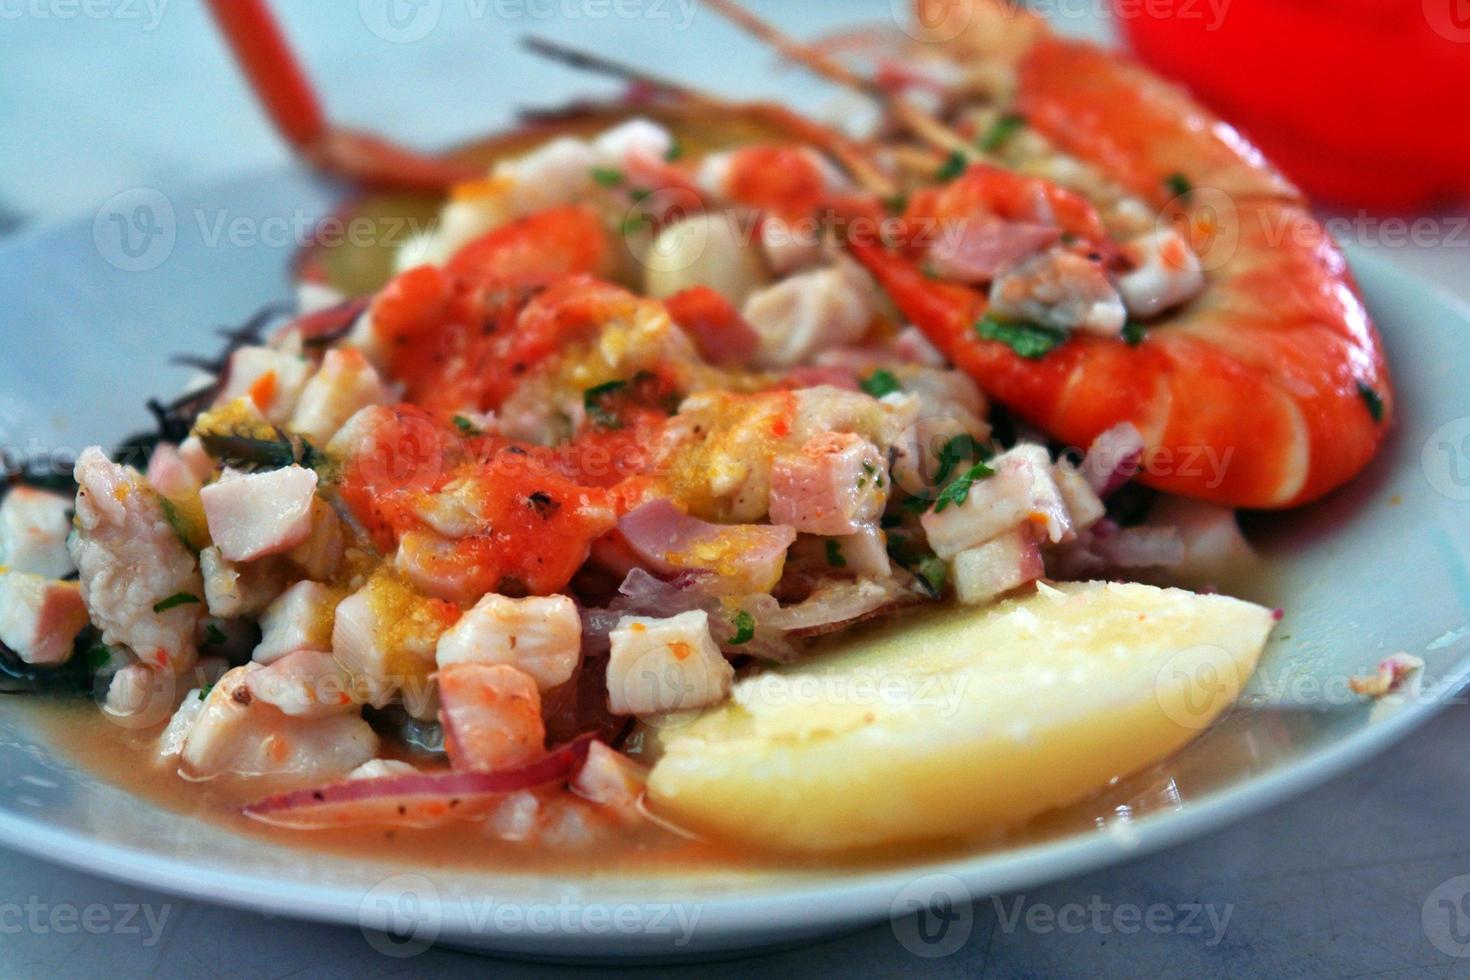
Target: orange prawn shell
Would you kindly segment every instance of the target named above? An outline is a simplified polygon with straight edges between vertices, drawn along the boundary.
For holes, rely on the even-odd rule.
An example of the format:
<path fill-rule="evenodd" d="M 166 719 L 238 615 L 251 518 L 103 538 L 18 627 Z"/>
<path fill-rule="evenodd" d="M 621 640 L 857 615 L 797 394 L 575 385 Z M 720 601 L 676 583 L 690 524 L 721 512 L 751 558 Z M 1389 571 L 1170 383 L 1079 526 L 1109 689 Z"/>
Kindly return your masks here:
<path fill-rule="evenodd" d="M 1318 498 L 1349 480 L 1375 455 L 1393 419 L 1394 393 L 1381 341 L 1339 248 L 1309 212 L 1300 193 L 1237 131 L 1199 106 L 1185 92 L 1118 54 L 1050 35 L 1041 19 L 1000 0 L 917 0 L 917 31 L 961 60 L 986 56 L 1015 66 L 1014 110 L 1061 150 L 1088 162 L 1182 224 L 1206 267 L 1206 290 L 1135 346 L 1078 335 L 1040 360 L 1024 360 L 1000 342 L 980 340 L 972 330 L 986 303 L 972 291 L 934 284 L 876 249 L 858 249 L 858 256 L 945 352 L 1003 403 L 1063 441 L 1083 446 L 1112 425 L 1128 420 L 1138 426 L 1153 454 L 1140 478 L 1160 489 L 1236 507 L 1273 508 L 1295 506 Z M 1172 175 L 1185 174 L 1196 191 L 1182 201 L 1169 186 Z"/>

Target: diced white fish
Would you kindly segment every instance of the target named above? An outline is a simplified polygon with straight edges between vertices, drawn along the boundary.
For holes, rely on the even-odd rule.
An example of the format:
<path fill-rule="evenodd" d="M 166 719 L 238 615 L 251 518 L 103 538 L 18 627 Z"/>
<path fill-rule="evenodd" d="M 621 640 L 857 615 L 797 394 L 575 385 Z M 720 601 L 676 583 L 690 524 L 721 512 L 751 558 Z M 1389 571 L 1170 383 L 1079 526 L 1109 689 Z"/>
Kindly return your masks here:
<path fill-rule="evenodd" d="M 1008 531 L 1026 524 L 1033 525 L 1044 539 L 1056 544 L 1074 533 L 1061 493 L 1053 478 L 1051 461 L 1044 447 L 1023 443 L 994 458 L 989 464 L 995 475 L 975 479 L 963 501 L 942 500 L 921 517 L 921 522 L 931 546 L 941 558 L 952 559 L 962 551 L 975 548 Z"/>
<path fill-rule="evenodd" d="M 461 663 L 441 671 L 437 679 L 441 705 L 439 715 L 445 734 L 445 746 L 453 768 L 485 772 L 514 768 L 529 763 L 544 753 L 546 733 L 541 713 L 541 701 L 536 682 L 529 674 L 504 664 Z"/>
<path fill-rule="evenodd" d="M 24 486 L 14 486 L 0 501 L 0 566 L 15 572 L 31 573 L 47 578 L 63 578 L 76 570 L 67 549 L 67 538 L 71 528 L 72 499 L 59 495 Z"/>
<path fill-rule="evenodd" d="M 320 368 L 304 386 L 289 423 L 289 428 L 322 447 L 356 412 L 368 406 L 387 404 L 390 399 L 389 393 L 376 369 L 360 351 L 347 348 L 329 350 L 323 358 Z"/>
<path fill-rule="evenodd" d="M 153 667 L 143 663 L 133 663 L 119 669 L 110 679 L 108 689 L 101 705 L 102 711 L 113 722 L 130 729 L 148 728 L 163 723 L 175 709 L 179 679 L 172 671 Z"/>
<path fill-rule="evenodd" d="M 181 671 L 192 665 L 196 657 L 195 632 L 205 606 L 199 601 L 205 589 L 195 557 L 182 544 L 168 522 L 157 495 L 137 473 L 112 463 L 98 447 L 90 447 L 79 456 L 74 473 L 79 487 L 76 503 L 76 530 L 68 545 L 78 570 L 81 594 L 94 624 L 101 629 L 103 643 L 124 646 L 150 665 Z M 155 611 L 155 606 L 168 602 L 170 606 Z"/>
<path fill-rule="evenodd" d="M 867 332 L 877 312 L 876 294 L 872 281 L 865 271 L 844 258 L 833 266 L 799 273 L 752 293 L 743 305 L 742 314 L 762 338 L 756 361 L 761 366 L 775 368 L 791 367 L 806 361 L 817 351 L 856 343 Z"/>
<path fill-rule="evenodd" d="M 375 759 L 367 762 L 348 773 L 346 779 L 351 780 L 364 780 L 379 779 L 393 776 L 412 775 L 417 771 L 414 766 L 401 760 L 389 759 Z"/>
<path fill-rule="evenodd" d="M 268 665 L 298 651 L 331 652 L 334 610 L 342 594 L 328 585 L 313 581 L 301 581 L 289 587 L 270 603 L 259 620 L 263 637 L 251 656 L 255 662 Z"/>
<path fill-rule="evenodd" d="M 209 615 L 223 619 L 230 619 L 257 614 L 266 608 L 286 587 L 289 569 L 278 560 L 273 559 L 239 564 L 225 560 L 217 547 L 211 546 L 200 551 L 199 562 L 203 580 L 203 595 Z"/>
<path fill-rule="evenodd" d="M 264 346 L 244 346 L 232 352 L 226 374 L 226 381 L 215 402 L 216 408 L 239 398 L 250 398 L 268 421 L 277 425 L 285 423 L 292 415 L 298 400 L 314 369 L 311 362 L 297 353 Z"/>
<path fill-rule="evenodd" d="M 580 771 L 570 784 L 570 789 L 579 796 L 612 812 L 621 822 L 631 825 L 643 820 L 641 804 L 646 788 L 648 770 L 632 759 L 601 742 L 593 742 L 589 748 L 588 756 Z"/>
<path fill-rule="evenodd" d="M 294 464 L 277 470 L 249 474 L 227 471 L 220 480 L 204 488 L 200 494 L 212 540 L 226 561 L 245 562 L 288 551 L 308 538 L 312 529 L 312 508 L 318 479 L 315 471 Z"/>
<path fill-rule="evenodd" d="M 26 663 L 36 665 L 54 665 L 64 663 L 72 657 L 74 640 L 88 623 L 88 614 L 78 585 L 19 571 L 0 571 L 0 641 Z"/>
<path fill-rule="evenodd" d="M 1052 465 L 1052 477 L 1061 495 L 1073 530 L 1079 532 L 1090 528 L 1105 516 L 1107 508 L 1080 470 L 1068 460 L 1062 459 Z"/>
<path fill-rule="evenodd" d="M 318 496 L 311 501 L 310 530 L 306 538 L 286 552 L 285 557 L 301 569 L 310 579 L 321 580 L 330 579 L 344 556 L 346 543 L 342 521 L 330 504 Z"/>
<path fill-rule="evenodd" d="M 964 605 L 977 606 L 989 604 L 1004 594 L 1041 578 L 1045 573 L 1044 561 L 1033 531 L 1029 527 L 1024 526 L 1005 533 L 976 548 L 968 549 L 955 556 L 952 565 L 952 576 L 958 600 Z"/>
<path fill-rule="evenodd" d="M 610 710 L 617 715 L 646 715 L 688 710 L 723 701 L 732 690 L 734 671 L 711 636 L 707 612 L 694 610 L 669 618 L 623 617 L 612 632 L 607 677 Z"/>
<path fill-rule="evenodd" d="M 887 503 L 889 487 L 886 459 L 877 446 L 855 434 L 829 432 L 806 441 L 798 451 L 777 456 L 771 472 L 770 517 L 773 523 L 791 526 L 799 532 L 829 536 L 848 535 L 877 520 Z"/>
<path fill-rule="evenodd" d="M 1122 253 L 1134 264 L 1132 270 L 1118 277 L 1117 289 L 1130 314 L 1141 319 L 1148 319 L 1191 300 L 1204 290 L 1205 282 L 1202 266 L 1198 257 L 1179 233 L 1171 228 L 1160 228 L 1132 240 L 1123 246 Z"/>
<path fill-rule="evenodd" d="M 254 696 L 246 683 L 251 673 L 264 669 L 253 663 L 231 670 L 209 691 L 183 742 L 181 772 L 187 779 L 204 780 L 227 774 L 246 776 L 288 776 L 306 779 L 325 779 L 343 775 L 377 756 L 378 738 L 366 722 L 352 713 L 320 718 L 293 718 Z"/>
<path fill-rule="evenodd" d="M 172 500 L 190 497 L 198 492 L 204 482 L 195 472 L 193 467 L 180 453 L 178 447 L 168 443 L 159 443 L 150 456 L 146 473 L 147 482 L 161 495 Z"/>
<path fill-rule="evenodd" d="M 157 756 L 159 761 L 165 763 L 175 763 L 181 754 L 187 735 L 204 707 L 207 694 L 205 688 L 194 688 L 186 693 L 184 698 L 176 708 L 166 727 L 159 738 Z"/>
<path fill-rule="evenodd" d="M 568 682 L 581 657 L 581 620 L 574 602 L 564 595 L 515 599 L 492 593 L 486 595 L 439 639 L 436 660 L 441 670 L 460 664 L 504 664 L 515 667 L 533 678 L 541 692 L 545 692 Z"/>
<path fill-rule="evenodd" d="M 246 675 L 246 687 L 254 697 L 293 717 L 316 718 L 355 712 L 357 706 L 350 692 L 351 679 L 338 665 L 331 653 L 304 649 L 290 653 Z"/>
<path fill-rule="evenodd" d="M 1060 330 L 1073 330 L 1109 337 L 1120 336 L 1127 321 L 1127 308 L 1100 264 L 1069 250 L 1058 248 L 1031 258 L 996 277 L 990 289 L 990 312 L 1001 318 L 1038 324 Z"/>

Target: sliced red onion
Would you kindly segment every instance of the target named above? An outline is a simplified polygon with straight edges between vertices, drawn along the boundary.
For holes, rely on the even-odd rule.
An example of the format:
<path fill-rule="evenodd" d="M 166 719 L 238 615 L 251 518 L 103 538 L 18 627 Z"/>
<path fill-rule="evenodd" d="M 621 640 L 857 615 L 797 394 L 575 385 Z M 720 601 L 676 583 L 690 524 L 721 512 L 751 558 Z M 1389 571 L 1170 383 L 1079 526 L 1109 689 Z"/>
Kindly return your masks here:
<path fill-rule="evenodd" d="M 1145 527 L 1117 528 L 1109 522 L 1104 521 L 1095 526 L 1090 549 L 1109 567 L 1121 569 L 1170 567 L 1182 564 L 1186 554 L 1186 549 L 1176 530 L 1171 527 Z"/>
<path fill-rule="evenodd" d="M 806 601 L 785 607 L 778 607 L 762 612 L 757 619 L 760 624 L 798 637 L 821 635 L 920 601 L 920 596 L 891 579 L 883 582 L 867 580 L 833 583 L 818 589 Z"/>
<path fill-rule="evenodd" d="M 594 735 L 584 735 L 526 766 L 513 770 L 491 773 L 437 771 L 347 781 L 328 786 L 276 794 L 244 807 L 244 815 L 271 825 L 295 829 L 321 829 L 376 824 L 423 828 L 434 827 L 453 819 L 472 819 L 490 810 L 506 794 L 573 779 L 585 761 Z"/>
<path fill-rule="evenodd" d="M 1145 450 L 1144 440 L 1134 425 L 1124 422 L 1106 430 L 1097 437 L 1089 448 L 1080 469 L 1095 493 L 1105 498 L 1130 481 L 1137 472 Z"/>

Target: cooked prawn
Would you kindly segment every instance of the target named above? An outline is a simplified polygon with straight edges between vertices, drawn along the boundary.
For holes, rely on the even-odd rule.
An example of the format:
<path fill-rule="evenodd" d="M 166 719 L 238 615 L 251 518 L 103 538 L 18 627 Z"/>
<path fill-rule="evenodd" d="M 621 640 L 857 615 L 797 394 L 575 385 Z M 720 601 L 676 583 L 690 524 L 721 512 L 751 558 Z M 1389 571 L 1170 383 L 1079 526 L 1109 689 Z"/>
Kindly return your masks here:
<path fill-rule="evenodd" d="M 872 240 L 848 239 L 849 249 L 881 283 L 899 308 L 953 361 L 1016 413 L 1064 442 L 1083 446 L 1114 425 L 1130 421 L 1146 437 L 1149 461 L 1139 479 L 1159 489 L 1237 507 L 1278 508 L 1308 503 L 1346 482 L 1373 458 L 1392 420 L 1394 397 L 1382 346 L 1342 255 L 1293 188 L 1240 135 L 1169 85 L 1109 51 L 1051 36 L 1040 18 L 995 0 L 942 5 L 921 0 L 916 11 L 954 60 L 964 63 L 978 52 L 1014 66 L 1014 90 L 1002 111 L 1019 116 L 1061 150 L 1138 195 L 1179 225 L 1206 267 L 1204 292 L 1134 345 L 1112 338 L 1075 334 L 1043 356 L 1028 357 L 976 330 L 991 305 L 988 296 L 960 283 L 933 279 L 934 269 Z M 948 189 L 922 192 L 915 205 L 954 218 L 970 206 L 976 219 L 995 214 L 1016 185 L 1016 177 L 983 165 L 972 167 Z M 1071 235 L 1096 236 L 1096 218 L 1059 187 L 1042 196 L 1067 205 L 1052 220 Z M 814 54 L 811 66 L 841 81 L 843 76 Z M 950 16 L 970 26 L 956 35 Z"/>

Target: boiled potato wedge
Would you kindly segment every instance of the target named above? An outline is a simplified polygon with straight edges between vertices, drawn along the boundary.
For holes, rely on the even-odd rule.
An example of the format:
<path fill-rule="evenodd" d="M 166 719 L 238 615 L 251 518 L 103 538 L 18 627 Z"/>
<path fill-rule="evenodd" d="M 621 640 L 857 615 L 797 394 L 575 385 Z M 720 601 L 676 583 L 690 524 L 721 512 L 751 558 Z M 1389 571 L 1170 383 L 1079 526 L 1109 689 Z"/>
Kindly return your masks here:
<path fill-rule="evenodd" d="M 1253 671 L 1274 622 L 1271 611 L 1236 599 L 1133 584 L 1084 583 L 1048 586 L 983 611 L 951 610 L 869 631 L 831 651 L 739 681 L 731 700 L 685 724 L 657 728 L 648 797 L 655 810 L 685 826 L 723 838 L 794 851 L 828 851 L 970 836 L 1017 823 L 1050 808 L 1076 801 L 1116 778 L 1163 759 L 1193 739 L 1234 702 Z"/>

